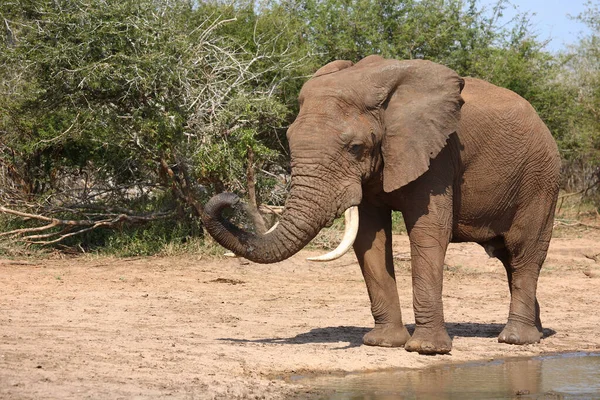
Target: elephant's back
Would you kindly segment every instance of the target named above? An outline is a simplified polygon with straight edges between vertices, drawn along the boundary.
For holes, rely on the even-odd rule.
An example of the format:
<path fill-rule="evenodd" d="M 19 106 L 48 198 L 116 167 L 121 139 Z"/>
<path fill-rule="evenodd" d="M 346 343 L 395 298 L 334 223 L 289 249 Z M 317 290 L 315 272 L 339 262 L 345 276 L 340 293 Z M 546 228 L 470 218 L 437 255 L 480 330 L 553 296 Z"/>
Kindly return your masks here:
<path fill-rule="evenodd" d="M 556 144 L 549 131 L 532 106 L 522 97 L 511 91 L 474 78 L 466 78 L 462 95 L 465 102 L 461 111 L 461 120 L 457 137 L 460 154 L 461 173 L 457 181 L 461 199 L 458 212 L 462 219 L 467 215 L 479 215 L 499 223 L 508 221 L 518 208 L 540 196 L 548 199 L 547 203 L 550 210 L 558 189 L 560 159 Z M 500 226 L 493 231 L 503 230 Z"/>
<path fill-rule="evenodd" d="M 475 78 L 465 78 L 465 86 L 462 92 L 462 96 L 465 102 L 461 111 L 461 120 L 458 137 L 471 145 L 464 148 L 465 161 L 485 155 L 507 162 L 521 164 L 533 155 L 547 154 L 550 163 L 559 160 L 558 149 L 550 132 L 530 103 L 520 96 L 512 91 Z"/>
<path fill-rule="evenodd" d="M 467 104 L 476 104 L 480 106 L 484 106 L 498 110 L 509 110 L 516 106 L 521 107 L 525 110 L 533 109 L 528 102 L 519 95 L 508 89 L 500 87 L 486 81 L 480 79 L 469 77 L 464 78 L 465 85 L 461 93 L 463 98 Z"/>

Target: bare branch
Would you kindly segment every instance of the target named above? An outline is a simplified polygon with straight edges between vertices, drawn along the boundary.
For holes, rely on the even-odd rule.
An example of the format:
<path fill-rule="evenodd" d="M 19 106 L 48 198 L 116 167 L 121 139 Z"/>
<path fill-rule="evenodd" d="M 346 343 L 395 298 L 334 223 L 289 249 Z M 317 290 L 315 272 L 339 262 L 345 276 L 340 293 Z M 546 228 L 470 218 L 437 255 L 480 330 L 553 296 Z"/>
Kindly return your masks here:
<path fill-rule="evenodd" d="M 600 229 L 600 226 L 588 224 L 579 221 L 575 221 L 565 220 L 556 219 L 554 223 L 554 227 L 558 226 L 575 227 L 583 227 L 593 229 Z"/>
<path fill-rule="evenodd" d="M 64 131 L 60 134 L 56 136 L 51 139 L 45 140 L 46 139 L 41 140 L 37 143 L 38 145 L 41 143 L 51 143 L 57 141 L 71 131 L 71 130 L 75 125 L 80 115 L 80 113 L 78 113 L 75 117 L 71 125 Z"/>
<path fill-rule="evenodd" d="M 56 220 L 56 219 L 43 216 L 21 212 L 16 210 L 9 209 L 3 206 L 0 206 L 0 212 L 15 215 L 24 218 L 29 218 L 36 219 L 49 222 L 54 222 L 59 220 Z"/>
<path fill-rule="evenodd" d="M 100 228 L 106 228 L 113 229 L 121 226 L 125 223 L 132 224 L 142 224 L 158 220 L 172 217 L 173 212 L 159 212 L 147 215 L 107 214 L 96 213 L 97 220 L 87 219 L 74 220 L 70 219 L 61 219 L 38 214 L 28 213 L 0 206 L 0 213 L 13 215 L 26 220 L 35 220 L 49 222 L 45 225 L 37 227 L 16 229 L 8 232 L 0 233 L 0 237 L 7 236 L 19 237 L 21 241 L 30 244 L 48 245 L 58 243 L 68 238 Z M 43 232 L 59 227 L 63 229 L 58 231 L 41 234 L 32 234 L 30 233 Z M 49 240 L 38 240 L 40 239 L 51 239 Z"/>
<path fill-rule="evenodd" d="M 258 233 L 263 234 L 268 230 L 263 219 L 258 210 L 257 198 L 256 197 L 254 165 L 254 152 L 251 146 L 247 146 L 247 181 L 248 199 L 247 210 L 254 223 Z"/>
<path fill-rule="evenodd" d="M 284 207 L 282 206 L 273 206 L 262 204 L 261 204 L 259 208 L 259 211 L 266 214 L 268 213 L 277 215 L 281 215 L 283 213 Z"/>
<path fill-rule="evenodd" d="M 4 236 L 19 235 L 20 235 L 32 232 L 38 232 L 43 231 L 54 228 L 55 227 L 59 225 L 59 224 L 55 222 L 51 222 L 50 224 L 34 228 L 26 228 L 16 229 L 11 231 L 0 233 L 0 237 Z"/>

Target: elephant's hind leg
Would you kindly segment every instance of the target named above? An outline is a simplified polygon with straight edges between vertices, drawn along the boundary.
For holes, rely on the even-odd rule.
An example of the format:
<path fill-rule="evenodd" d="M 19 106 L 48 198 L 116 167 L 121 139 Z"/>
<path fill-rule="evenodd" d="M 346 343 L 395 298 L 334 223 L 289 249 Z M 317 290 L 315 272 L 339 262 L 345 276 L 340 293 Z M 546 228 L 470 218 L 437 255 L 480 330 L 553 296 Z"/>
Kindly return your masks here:
<path fill-rule="evenodd" d="M 375 325 L 374 329 L 367 333 L 363 339 L 364 344 L 376 346 L 393 347 L 399 347 L 404 345 L 410 337 L 409 333 L 403 324 L 395 277 L 392 253 L 391 210 L 377 208 L 370 205 L 362 204 L 359 208 L 359 218 L 360 224 L 358 234 L 354 244 L 354 249 L 364 277 L 371 302 L 371 309 L 374 319 Z"/>
<path fill-rule="evenodd" d="M 546 256 L 551 236 L 553 218 L 552 214 L 541 216 L 537 213 L 528 213 L 524 211 L 523 214 L 531 216 L 526 222 L 517 219 L 517 223 L 505 236 L 505 243 L 506 249 L 499 251 L 499 258 L 503 263 L 507 272 L 507 276 L 511 295 L 511 300 L 508 321 L 505 327 L 498 337 L 499 342 L 519 345 L 539 342 L 543 335 L 543 331 L 540 316 L 540 309 L 536 295 L 539 273 Z M 543 209 L 541 205 L 537 205 L 536 210 Z M 533 229 L 537 224 L 538 230 Z"/>
<path fill-rule="evenodd" d="M 539 304 L 536 297 L 537 281 L 541 263 L 535 261 L 523 262 L 518 261 L 505 265 L 507 273 L 511 295 L 511 299 L 509 315 L 507 323 L 505 327 L 498 337 L 498 341 L 502 343 L 515 344 L 529 344 L 539 342 L 543 335 Z"/>
<path fill-rule="evenodd" d="M 536 285 L 539 268 L 537 263 L 518 263 L 507 248 L 502 237 L 498 237 L 480 244 L 485 248 L 489 255 L 498 259 L 503 263 L 507 274 L 509 288 L 511 295 L 511 304 L 508 322 L 498 338 L 498 342 L 513 344 L 523 344 L 539 342 L 542 330 L 537 299 L 533 302 L 531 301 L 532 287 Z"/>

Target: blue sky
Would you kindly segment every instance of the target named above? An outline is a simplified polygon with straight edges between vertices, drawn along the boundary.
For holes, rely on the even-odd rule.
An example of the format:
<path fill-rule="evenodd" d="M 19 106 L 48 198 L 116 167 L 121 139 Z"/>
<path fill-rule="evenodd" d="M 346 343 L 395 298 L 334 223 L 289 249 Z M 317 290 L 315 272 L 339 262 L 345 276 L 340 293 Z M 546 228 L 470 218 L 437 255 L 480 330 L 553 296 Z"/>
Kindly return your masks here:
<path fill-rule="evenodd" d="M 519 12 L 527 12 L 536 13 L 532 17 L 534 31 L 539 34 L 539 39 L 544 40 L 549 38 L 553 40 L 548 44 L 547 49 L 551 51 L 558 51 L 565 48 L 566 45 L 576 43 L 582 31 L 586 31 L 586 26 L 567 17 L 568 14 L 575 16 L 584 11 L 587 0 L 510 0 L 516 6 Z M 514 7 L 509 7 L 504 13 L 506 19 L 516 14 Z M 490 0 L 483 0 L 480 4 L 492 4 L 496 1 Z"/>

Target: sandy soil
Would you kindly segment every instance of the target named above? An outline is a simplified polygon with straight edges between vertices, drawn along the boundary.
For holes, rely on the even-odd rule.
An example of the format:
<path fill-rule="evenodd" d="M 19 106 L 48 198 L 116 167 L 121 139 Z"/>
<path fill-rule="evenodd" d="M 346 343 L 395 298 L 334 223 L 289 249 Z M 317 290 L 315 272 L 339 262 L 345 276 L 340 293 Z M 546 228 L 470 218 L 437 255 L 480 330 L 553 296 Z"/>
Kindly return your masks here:
<path fill-rule="evenodd" d="M 313 251 L 304 251 L 291 259 L 275 265 L 242 264 L 239 259 L 210 259 L 195 257 L 118 259 L 85 257 L 62 260 L 26 261 L 0 260 L 0 398 L 7 399 L 118 399 L 172 398 L 177 399 L 287 398 L 315 395 L 312 389 L 285 377 L 316 372 L 367 371 L 390 368 L 421 368 L 464 361 L 577 350 L 600 351 L 600 254 L 600 235 L 591 231 L 554 239 L 539 284 L 539 297 L 546 336 L 539 345 L 513 346 L 496 343 L 496 338 L 506 320 L 509 297 L 504 271 L 499 261 L 489 259 L 480 246 L 469 244 L 452 245 L 447 254 L 444 293 L 445 314 L 450 335 L 455 339 L 451 356 L 421 356 L 398 349 L 374 348 L 361 345 L 361 337 L 373 324 L 365 287 L 353 254 L 328 264 L 312 264 L 303 259 Z M 406 324 L 414 324 L 410 280 L 406 236 L 395 237 L 399 291 Z"/>

